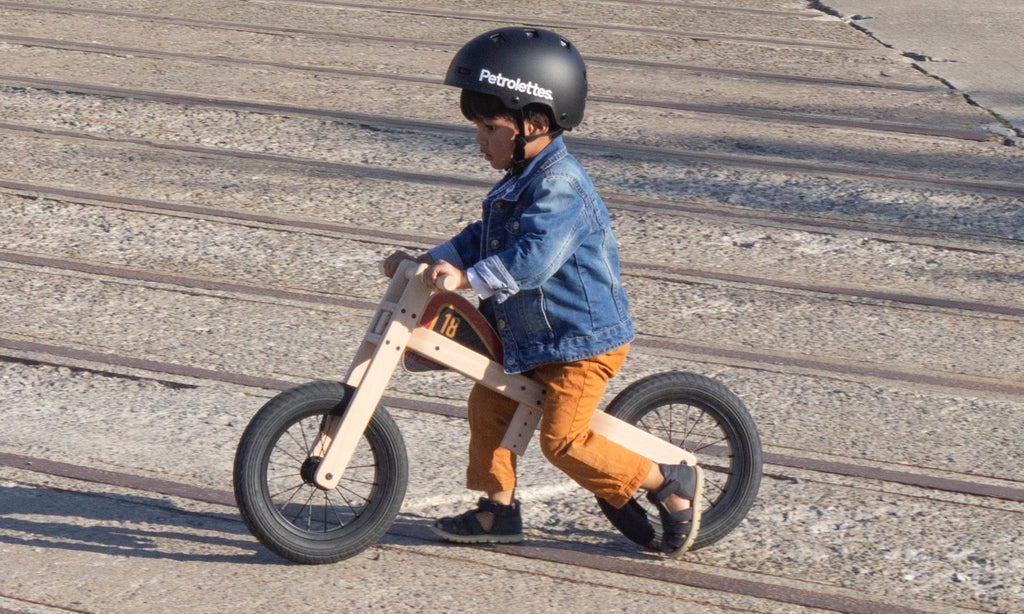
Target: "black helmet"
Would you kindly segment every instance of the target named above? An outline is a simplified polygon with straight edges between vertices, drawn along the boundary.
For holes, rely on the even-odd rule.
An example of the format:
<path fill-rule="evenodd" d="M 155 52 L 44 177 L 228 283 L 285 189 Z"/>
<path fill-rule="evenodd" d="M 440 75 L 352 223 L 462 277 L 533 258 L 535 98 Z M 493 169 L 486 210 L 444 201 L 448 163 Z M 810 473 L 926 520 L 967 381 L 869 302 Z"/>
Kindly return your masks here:
<path fill-rule="evenodd" d="M 497 96 L 508 109 L 518 111 L 528 104 L 539 103 L 550 108 L 559 128 L 570 129 L 580 124 L 583 118 L 587 86 L 586 68 L 581 55 L 567 39 L 553 32 L 534 28 L 510 27 L 490 31 L 475 38 L 461 48 L 450 64 L 444 83 L 464 89 Z"/>

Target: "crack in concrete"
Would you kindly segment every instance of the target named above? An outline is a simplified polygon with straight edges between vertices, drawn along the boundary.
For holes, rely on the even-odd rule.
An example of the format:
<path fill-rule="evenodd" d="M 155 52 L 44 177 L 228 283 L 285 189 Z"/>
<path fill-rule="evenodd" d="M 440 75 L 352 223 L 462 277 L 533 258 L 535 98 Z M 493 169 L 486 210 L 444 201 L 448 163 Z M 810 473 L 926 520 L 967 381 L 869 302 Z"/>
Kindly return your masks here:
<path fill-rule="evenodd" d="M 820 0 L 808 0 L 808 7 L 840 20 L 868 36 L 873 40 L 911 60 L 914 68 L 923 74 L 940 82 L 946 87 L 961 96 L 970 104 L 983 110 L 993 116 L 997 123 L 987 127 L 993 133 L 1003 137 L 1002 144 L 1008 146 L 1024 147 L 1024 129 L 1017 129 L 1005 118 L 996 111 L 978 102 L 970 93 L 960 90 L 948 80 L 928 70 L 924 63 L 955 63 L 956 59 L 934 58 L 926 54 L 912 51 L 903 51 L 881 39 L 870 30 L 859 22 L 870 20 L 872 17 L 859 14 L 847 17 L 839 10 L 826 4 Z"/>

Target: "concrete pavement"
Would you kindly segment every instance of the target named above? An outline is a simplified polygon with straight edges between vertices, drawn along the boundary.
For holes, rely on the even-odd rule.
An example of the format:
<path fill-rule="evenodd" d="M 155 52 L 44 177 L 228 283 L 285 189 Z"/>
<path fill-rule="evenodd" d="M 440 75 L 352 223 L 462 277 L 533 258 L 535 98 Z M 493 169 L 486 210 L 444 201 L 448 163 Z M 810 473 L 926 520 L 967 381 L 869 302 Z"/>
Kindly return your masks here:
<path fill-rule="evenodd" d="M 1009 132 L 1011 125 L 1018 144 L 1024 133 L 1024 2 L 1017 0 L 1000 0 L 992 2 L 954 0 L 903 0 L 899 2 L 884 0 L 826 0 L 823 5 L 839 13 L 841 17 L 912 59 L 921 70 L 945 81 L 964 94 L 974 103 L 988 109 L 1004 121 Z"/>

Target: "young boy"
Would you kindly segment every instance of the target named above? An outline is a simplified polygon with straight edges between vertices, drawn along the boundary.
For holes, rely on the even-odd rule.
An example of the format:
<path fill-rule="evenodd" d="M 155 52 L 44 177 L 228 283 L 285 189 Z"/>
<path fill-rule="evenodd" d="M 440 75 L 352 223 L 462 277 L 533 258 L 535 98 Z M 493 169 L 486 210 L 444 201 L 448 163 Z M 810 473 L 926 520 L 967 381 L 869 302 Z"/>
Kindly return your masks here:
<path fill-rule="evenodd" d="M 642 487 L 659 509 L 664 530 L 663 549 L 677 557 L 691 546 L 699 528 L 702 473 L 697 467 L 659 465 L 594 433 L 588 427 L 609 379 L 619 371 L 634 335 L 626 296 L 620 284 L 618 255 L 607 212 L 588 175 L 566 150 L 560 134 L 581 123 L 587 89 L 586 68 L 575 46 L 553 32 L 529 28 L 504 28 L 476 37 L 456 53 L 444 83 L 461 88 L 461 111 L 477 128 L 476 142 L 489 165 L 506 173 L 485 198 L 482 218 L 418 259 L 431 265 L 425 273 L 430 281 L 451 275 L 462 289 L 472 288 L 482 300 L 481 309 L 504 343 L 503 365 L 507 373 L 527 373 L 547 388 L 540 429 L 540 446 L 547 459 L 585 488 L 620 508 Z M 438 521 L 433 530 L 443 539 L 463 543 L 515 543 L 523 540 L 519 501 L 515 499 L 515 455 L 499 445 L 517 404 L 478 384 L 468 398 L 470 437 L 467 488 L 485 492 L 476 509 Z M 402 259 L 417 259 L 397 251 L 384 261 L 384 271 L 391 276 Z"/>

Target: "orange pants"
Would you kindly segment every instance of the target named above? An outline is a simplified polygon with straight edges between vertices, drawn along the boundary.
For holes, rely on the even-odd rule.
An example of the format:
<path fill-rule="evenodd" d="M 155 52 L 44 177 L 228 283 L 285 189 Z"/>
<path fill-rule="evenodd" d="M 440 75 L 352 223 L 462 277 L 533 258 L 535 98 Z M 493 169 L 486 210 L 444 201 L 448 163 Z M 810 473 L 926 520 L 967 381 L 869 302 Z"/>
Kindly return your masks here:
<path fill-rule="evenodd" d="M 617 507 L 621 507 L 632 497 L 648 474 L 652 464 L 650 460 L 595 433 L 590 428 L 590 421 L 606 388 L 607 381 L 619 371 L 628 351 L 627 345 L 606 354 L 577 362 L 547 364 L 536 368 L 530 375 L 545 385 L 547 391 L 540 427 L 540 446 L 547 459 L 583 487 Z M 517 407 L 517 403 L 478 384 L 471 391 L 467 402 L 470 427 L 469 464 L 467 471 L 468 489 L 493 493 L 513 489 L 516 484 L 516 461 L 514 453 L 499 446 Z"/>

